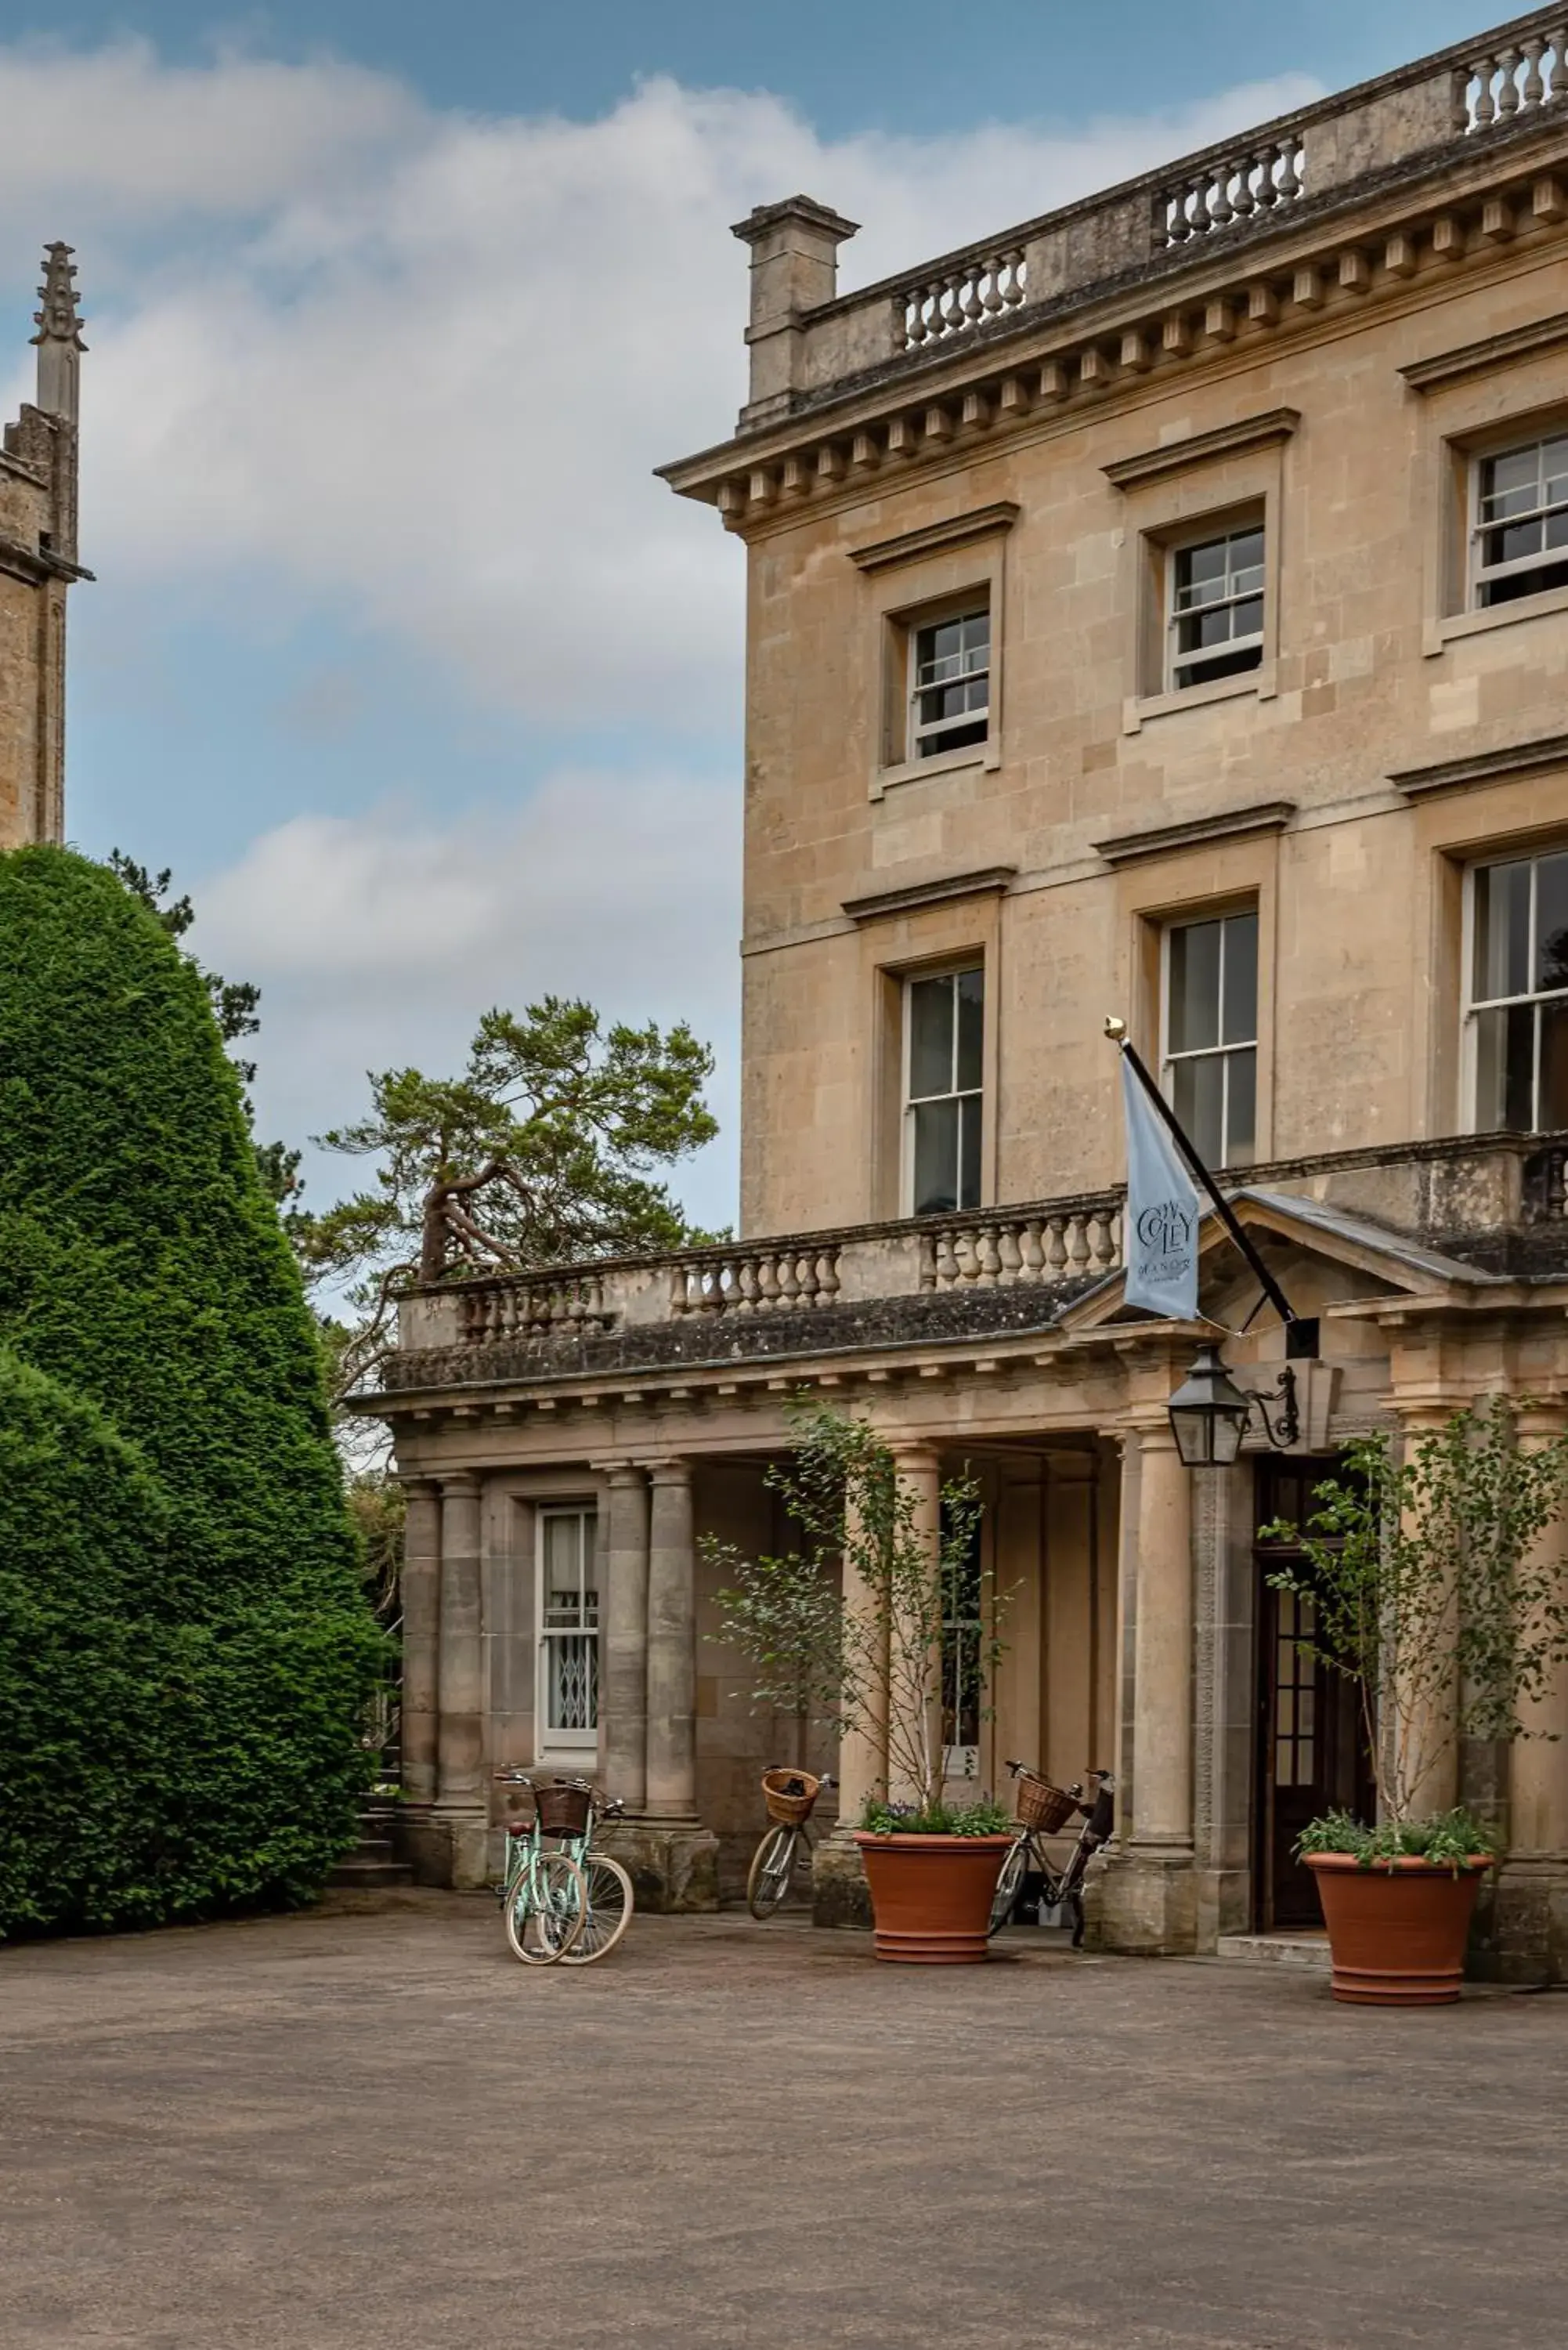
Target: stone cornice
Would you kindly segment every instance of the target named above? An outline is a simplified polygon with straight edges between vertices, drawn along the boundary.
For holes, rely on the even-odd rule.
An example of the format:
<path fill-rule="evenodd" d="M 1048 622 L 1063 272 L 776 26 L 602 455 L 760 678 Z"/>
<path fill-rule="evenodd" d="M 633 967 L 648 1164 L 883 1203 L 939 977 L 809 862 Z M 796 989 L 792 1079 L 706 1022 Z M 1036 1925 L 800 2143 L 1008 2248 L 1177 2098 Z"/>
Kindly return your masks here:
<path fill-rule="evenodd" d="M 1199 463 L 1278 443 L 1291 437 L 1301 423 L 1301 412 L 1294 408 L 1281 407 L 1106 463 L 1100 468 L 1115 487 L 1126 489 L 1160 480 Z"/>
<path fill-rule="evenodd" d="M 1003 894 L 1016 875 L 1017 868 L 1007 864 L 842 900 L 843 912 L 854 921 L 862 923 L 952 900 L 988 893 Z"/>
<path fill-rule="evenodd" d="M 1011 530 L 1023 508 L 1014 501 L 1001 501 L 924 527 L 849 550 L 851 561 L 863 572 L 871 572 L 970 544 L 981 537 Z"/>
<path fill-rule="evenodd" d="M 1474 753 L 1443 762 L 1391 772 L 1386 779 L 1407 797 L 1414 799 L 1442 792 L 1514 779 L 1551 768 L 1568 765 L 1568 733 L 1539 737 L 1520 744 Z"/>
<path fill-rule="evenodd" d="M 1149 828 L 1093 844 L 1097 854 L 1114 867 L 1227 838 L 1283 829 L 1296 814 L 1296 803 L 1283 800 L 1262 803 L 1176 824 Z"/>
<path fill-rule="evenodd" d="M 749 535 L 788 526 L 806 505 L 830 510 L 854 504 L 921 466 L 951 468 L 1022 427 L 1030 438 L 1168 384 L 1179 372 L 1243 363 L 1285 335 L 1334 333 L 1374 306 L 1419 309 L 1432 291 L 1473 270 L 1495 273 L 1562 235 L 1568 212 L 1563 133 L 1568 109 L 1526 118 L 1532 135 L 1429 151 L 1412 171 L 1352 184 L 1344 200 L 1308 206 L 1221 244 L 1172 248 L 1157 266 L 1085 289 L 1063 304 L 1026 304 L 992 328 L 828 388 L 776 422 L 657 470 L 678 493 L 715 504 L 726 526 Z"/>
<path fill-rule="evenodd" d="M 1515 359 L 1533 357 L 1568 346 L 1568 312 L 1560 312 L 1532 324 L 1405 365 L 1398 371 L 1412 389 L 1422 391 L 1465 380 Z"/>

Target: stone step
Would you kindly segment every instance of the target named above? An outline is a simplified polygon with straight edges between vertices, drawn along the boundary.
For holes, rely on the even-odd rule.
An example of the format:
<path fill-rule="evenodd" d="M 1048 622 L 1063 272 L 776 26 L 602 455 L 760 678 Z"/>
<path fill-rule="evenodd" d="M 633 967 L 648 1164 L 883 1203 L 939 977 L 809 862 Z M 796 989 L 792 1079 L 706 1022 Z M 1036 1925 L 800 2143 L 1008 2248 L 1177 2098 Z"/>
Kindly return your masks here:
<path fill-rule="evenodd" d="M 327 1881 L 331 1887 L 341 1890 L 361 1890 L 410 1885 L 413 1879 L 409 1866 L 391 1859 L 363 1858 L 355 1854 L 338 1864 Z"/>
<path fill-rule="evenodd" d="M 1267 1934 L 1220 1936 L 1216 1952 L 1220 1958 L 1252 1963 L 1280 1965 L 1326 1974 L 1332 1970 L 1327 1934 L 1320 1929 Z"/>

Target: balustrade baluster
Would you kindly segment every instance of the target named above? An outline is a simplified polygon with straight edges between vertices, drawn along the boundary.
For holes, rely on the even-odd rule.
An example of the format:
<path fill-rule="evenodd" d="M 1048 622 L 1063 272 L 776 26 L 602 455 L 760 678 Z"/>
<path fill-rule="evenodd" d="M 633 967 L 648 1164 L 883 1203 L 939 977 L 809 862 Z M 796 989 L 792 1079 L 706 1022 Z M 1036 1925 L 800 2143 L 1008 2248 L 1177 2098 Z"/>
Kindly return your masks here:
<path fill-rule="evenodd" d="M 1053 1216 L 1047 1221 L 1045 1262 L 1052 1277 L 1058 1276 L 1067 1264 L 1067 1253 L 1064 1238 L 1064 1220 L 1059 1216 Z"/>
<path fill-rule="evenodd" d="M 1515 78 L 1521 59 L 1519 49 L 1510 47 L 1501 51 L 1500 62 L 1501 77 L 1498 94 L 1498 112 L 1500 117 L 1510 117 L 1519 110 L 1521 102 L 1519 87 Z"/>
<path fill-rule="evenodd" d="M 976 1278 L 983 1285 L 990 1286 L 997 1284 L 1001 1268 L 997 1227 L 988 1224 L 980 1228 L 973 1236 L 977 1269 Z"/>
<path fill-rule="evenodd" d="M 1238 217 L 1244 218 L 1252 213 L 1258 206 L 1252 185 L 1252 175 L 1258 164 L 1255 155 L 1249 154 L 1242 158 L 1231 199 L 1233 212 Z"/>
<path fill-rule="evenodd" d="M 1544 37 L 1534 36 L 1522 41 L 1521 46 L 1526 69 L 1521 94 L 1522 104 L 1526 107 L 1536 107 L 1544 102 L 1545 86 L 1541 68 L 1546 45 Z"/>
<path fill-rule="evenodd" d="M 1269 209 L 1280 202 L 1280 192 L 1274 175 L 1282 151 L 1276 142 L 1267 142 L 1259 149 L 1260 177 L 1255 200 L 1258 208 Z"/>
<path fill-rule="evenodd" d="M 1211 184 L 1211 200 L 1209 206 L 1210 224 L 1216 229 L 1228 225 L 1233 216 L 1233 211 L 1229 193 L 1231 172 L 1229 165 L 1221 165 L 1214 175 Z"/>
<path fill-rule="evenodd" d="M 921 1292 L 929 1292 L 936 1289 L 940 1284 L 936 1246 L 932 1234 L 922 1232 L 919 1237 L 919 1284 Z"/>
<path fill-rule="evenodd" d="M 840 1288 L 838 1267 L 838 1251 L 836 1246 L 830 1246 L 823 1251 L 817 1259 L 817 1287 L 819 1303 L 828 1305 L 836 1302 Z"/>
<path fill-rule="evenodd" d="M 772 1310 L 778 1305 L 780 1295 L 777 1253 L 769 1251 L 759 1258 L 759 1306 L 763 1310 Z"/>
<path fill-rule="evenodd" d="M 1471 70 L 1478 79 L 1479 87 L 1473 108 L 1473 124 L 1478 129 L 1488 127 L 1497 117 L 1497 108 L 1492 96 L 1492 78 L 1495 68 L 1494 60 L 1489 57 L 1479 59 Z"/>
<path fill-rule="evenodd" d="M 1568 25 L 1552 35 L 1551 44 L 1552 60 L 1546 93 L 1547 103 L 1561 98 L 1568 88 Z"/>
<path fill-rule="evenodd" d="M 1040 1279 L 1044 1268 L 1044 1257 L 1042 1243 L 1042 1226 L 1037 1219 L 1030 1219 L 1022 1225 L 1019 1232 L 1020 1261 L 1020 1279 L 1033 1282 Z"/>
<path fill-rule="evenodd" d="M 1282 201 L 1293 201 L 1304 192 L 1301 172 L 1304 158 L 1304 151 L 1298 138 L 1293 134 L 1282 144 L 1280 151 L 1281 169 L 1277 183 L 1278 194 Z"/>
<path fill-rule="evenodd" d="M 982 260 L 968 276 L 958 307 L 961 315 L 954 324 L 971 326 L 985 315 L 985 306 L 981 296 L 980 286 L 990 265 Z"/>
<path fill-rule="evenodd" d="M 1002 1285 L 1012 1285 L 1019 1280 L 1023 1262 L 1017 1225 L 1006 1224 L 997 1229 L 998 1280 Z"/>
<path fill-rule="evenodd" d="M 1068 1259 L 1075 1273 L 1080 1273 L 1087 1269 L 1091 1262 L 1085 1225 L 1087 1221 L 1082 1214 L 1075 1214 L 1068 1219 L 1066 1233 Z"/>
<path fill-rule="evenodd" d="M 1022 305 L 1026 297 L 1026 256 L 1023 249 L 1015 249 L 1004 257 L 1008 273 L 1006 286 L 1003 290 L 1004 306 L 1011 307 Z"/>

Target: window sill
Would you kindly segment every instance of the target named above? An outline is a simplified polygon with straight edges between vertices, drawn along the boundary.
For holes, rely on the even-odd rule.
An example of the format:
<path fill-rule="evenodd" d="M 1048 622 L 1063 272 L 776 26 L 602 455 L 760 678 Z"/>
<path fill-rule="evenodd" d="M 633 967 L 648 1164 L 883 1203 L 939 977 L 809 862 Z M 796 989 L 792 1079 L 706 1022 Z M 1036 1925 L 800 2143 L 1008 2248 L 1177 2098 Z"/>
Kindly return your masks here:
<path fill-rule="evenodd" d="M 1261 701 L 1272 698 L 1276 691 L 1274 662 L 1267 660 L 1256 669 L 1212 681 L 1152 696 L 1129 698 L 1124 702 L 1123 733 L 1136 734 L 1147 721 L 1182 711 L 1201 707 L 1249 695 Z"/>
<path fill-rule="evenodd" d="M 889 788 L 973 768 L 994 769 L 1000 765 L 1000 747 L 993 740 L 930 758 L 908 762 L 877 769 L 872 778 L 870 798 L 880 799 Z"/>
<path fill-rule="evenodd" d="M 1446 616 L 1427 621 L 1422 650 L 1427 658 L 1441 654 L 1450 642 L 1522 621 L 1568 611 L 1568 586 L 1498 606 Z"/>

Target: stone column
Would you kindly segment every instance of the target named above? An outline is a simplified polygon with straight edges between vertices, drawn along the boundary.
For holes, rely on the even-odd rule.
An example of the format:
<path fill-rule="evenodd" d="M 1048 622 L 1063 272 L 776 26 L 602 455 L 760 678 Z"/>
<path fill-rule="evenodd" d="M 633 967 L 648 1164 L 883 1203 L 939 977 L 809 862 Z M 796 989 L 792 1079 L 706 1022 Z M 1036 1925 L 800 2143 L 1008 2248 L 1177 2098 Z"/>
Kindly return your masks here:
<path fill-rule="evenodd" d="M 1508 1856 L 1499 1877 L 1495 1935 L 1501 1970 L 1507 1980 L 1561 1981 L 1568 1976 L 1568 1667 L 1559 1667 L 1545 1697 L 1522 1708 L 1520 1720 L 1530 1735 L 1514 1742 L 1510 1752 Z M 1517 1423 L 1521 1449 L 1538 1450 L 1563 1432 L 1563 1407 L 1521 1408 Z M 1542 1531 L 1532 1563 L 1563 1565 L 1568 1547 L 1568 1527 L 1560 1520 Z"/>
<path fill-rule="evenodd" d="M 912 1525 L 934 1566 L 940 1538 L 940 1462 L 939 1454 L 929 1446 L 909 1444 L 893 1448 L 899 1489 L 913 1505 Z M 891 1637 L 905 1651 L 903 1702 L 907 1711 L 909 1692 L 919 1670 L 921 1659 L 913 1653 L 913 1628 L 894 1625 Z M 930 1709 L 925 1731 L 940 1764 L 942 1726 L 940 1696 Z M 919 1801 L 920 1791 L 911 1778 L 890 1785 L 895 1801 Z M 897 1782 L 898 1764 L 890 1728 L 888 1761 L 890 1778 Z M 889 1712 L 900 1697 L 895 1676 L 890 1672 Z"/>
<path fill-rule="evenodd" d="M 446 1826 L 451 1850 L 451 1882 L 464 1886 L 483 1882 L 486 1799 L 484 1778 L 484 1706 L 481 1597 L 480 1480 L 462 1472 L 441 1479 L 441 1558 L 436 1811 Z"/>
<path fill-rule="evenodd" d="M 1123 1524 L 1124 1547 L 1131 1544 L 1131 1685 L 1124 1698 L 1125 1744 L 1131 1767 L 1118 1793 L 1119 1851 L 1106 1875 L 1096 1924 L 1097 1939 L 1106 1947 L 1148 1953 L 1193 1950 L 1197 1927 L 1192 1839 L 1193 1613 L 1190 1482 L 1162 1409 L 1142 1413 L 1124 1436 L 1124 1504 L 1137 1508 L 1136 1524 Z"/>
<path fill-rule="evenodd" d="M 1168 1423 L 1140 1430 L 1141 1466 L 1134 1711 L 1137 1795 L 1130 1840 L 1140 1848 L 1190 1853 L 1192 1828 L 1192 1578 L 1190 1547 L 1190 1475 L 1179 1455 Z"/>
<path fill-rule="evenodd" d="M 432 1478 L 403 1479 L 406 1500 L 405 1541 L 400 1595 L 402 1615 L 400 1726 L 402 1785 L 407 1805 L 427 1810 L 435 1798 L 438 1722 L 439 1617 L 441 1566 L 441 1513 L 439 1487 Z"/>
<path fill-rule="evenodd" d="M 607 1480 L 607 1586 L 606 1636 L 604 1771 L 607 1793 L 622 1800 L 629 1814 L 641 1814 L 647 1800 L 647 1739 L 649 1524 L 648 1478 L 642 1468 L 623 1465 L 611 1468 Z"/>
<path fill-rule="evenodd" d="M 1436 1686 L 1418 1705 L 1410 1706 L 1407 1721 L 1396 1718 L 1380 1725 L 1379 1739 L 1405 1740 L 1399 1768 L 1414 1792 L 1414 1814 L 1418 1816 L 1452 1808 L 1459 1801 L 1458 1669 L 1456 1658 L 1446 1686 Z M 1445 1430 L 1459 1402 L 1400 1409 L 1403 1458 L 1408 1461 L 1416 1444 L 1425 1436 Z"/>
<path fill-rule="evenodd" d="M 695 1563 L 691 1469 L 685 1461 L 665 1461 L 652 1467 L 648 1580 L 646 1814 L 649 1820 L 691 1825 L 696 1819 L 695 1694 Z"/>

